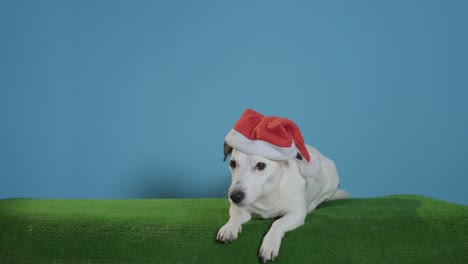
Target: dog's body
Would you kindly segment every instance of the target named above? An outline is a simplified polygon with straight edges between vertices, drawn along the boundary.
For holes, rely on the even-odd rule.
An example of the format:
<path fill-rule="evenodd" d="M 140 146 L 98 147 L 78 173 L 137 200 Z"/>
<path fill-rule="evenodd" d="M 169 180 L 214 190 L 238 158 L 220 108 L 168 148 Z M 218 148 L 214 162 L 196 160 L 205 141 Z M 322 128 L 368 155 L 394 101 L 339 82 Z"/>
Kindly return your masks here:
<path fill-rule="evenodd" d="M 243 153 L 235 149 L 232 149 L 230 162 L 232 178 L 232 183 L 229 189 L 230 203 L 230 220 L 218 231 L 217 240 L 224 242 L 229 242 L 236 239 L 241 230 L 241 225 L 251 219 L 252 214 L 257 214 L 264 218 L 270 218 L 281 217 L 273 223 L 269 231 L 265 236 L 258 255 L 262 261 L 272 260 L 278 255 L 282 237 L 287 232 L 301 226 L 304 222 L 307 213 L 313 210 L 323 201 L 347 197 L 347 192 L 338 190 L 339 179 L 334 162 L 324 156 L 311 146 L 306 146 L 310 156 L 310 162 L 306 162 L 301 157 L 284 161 L 276 161 Z"/>

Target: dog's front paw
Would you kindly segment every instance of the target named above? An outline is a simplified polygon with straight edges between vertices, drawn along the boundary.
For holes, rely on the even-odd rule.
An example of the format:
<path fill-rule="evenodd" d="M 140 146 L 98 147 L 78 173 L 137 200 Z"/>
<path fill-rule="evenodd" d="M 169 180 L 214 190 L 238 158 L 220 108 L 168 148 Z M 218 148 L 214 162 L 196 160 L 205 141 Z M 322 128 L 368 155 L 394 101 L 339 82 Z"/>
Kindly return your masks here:
<path fill-rule="evenodd" d="M 231 242 L 237 238 L 238 236 L 238 232 L 239 234 L 242 230 L 241 226 L 239 225 L 228 223 L 219 229 L 217 236 L 217 240 L 224 243 Z"/>
<path fill-rule="evenodd" d="M 259 259 L 261 262 L 272 261 L 278 256 L 281 243 L 281 237 L 278 237 L 268 234 L 264 237 L 259 253 Z"/>

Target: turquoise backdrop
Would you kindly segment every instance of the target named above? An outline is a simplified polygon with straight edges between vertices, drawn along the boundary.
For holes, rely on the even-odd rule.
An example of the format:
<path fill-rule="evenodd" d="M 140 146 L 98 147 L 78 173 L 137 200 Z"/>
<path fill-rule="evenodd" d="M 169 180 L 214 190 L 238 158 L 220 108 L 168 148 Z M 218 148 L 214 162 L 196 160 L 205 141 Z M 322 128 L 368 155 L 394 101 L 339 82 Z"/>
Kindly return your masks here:
<path fill-rule="evenodd" d="M 342 187 L 356 197 L 365 197 L 404 193 L 420 194 L 468 205 L 468 1 L 374 1 L 98 1 L 2 0 L 0 6 L 0 197 L 74 198 L 225 197 L 230 179 L 227 164 L 222 162 L 222 146 L 224 137 L 247 106 L 265 114 L 288 117 L 298 124 L 306 141 L 336 161 L 342 180 Z"/>

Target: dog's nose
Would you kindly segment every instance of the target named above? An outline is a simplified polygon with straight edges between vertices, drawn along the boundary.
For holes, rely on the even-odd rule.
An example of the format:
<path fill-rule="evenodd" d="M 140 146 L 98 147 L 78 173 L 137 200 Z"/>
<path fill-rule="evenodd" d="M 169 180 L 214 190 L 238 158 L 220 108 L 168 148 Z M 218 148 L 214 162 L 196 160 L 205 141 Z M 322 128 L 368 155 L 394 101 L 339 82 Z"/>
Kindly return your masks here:
<path fill-rule="evenodd" d="M 230 194 L 231 201 L 232 200 L 235 204 L 240 203 L 243 199 L 245 195 L 244 192 L 240 191 L 236 191 Z"/>

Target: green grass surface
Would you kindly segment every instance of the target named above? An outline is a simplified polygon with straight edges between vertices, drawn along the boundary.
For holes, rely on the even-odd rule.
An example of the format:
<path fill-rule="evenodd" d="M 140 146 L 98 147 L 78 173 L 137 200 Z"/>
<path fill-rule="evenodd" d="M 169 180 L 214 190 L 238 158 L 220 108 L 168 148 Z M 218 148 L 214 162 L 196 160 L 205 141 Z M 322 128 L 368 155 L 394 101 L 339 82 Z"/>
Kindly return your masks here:
<path fill-rule="evenodd" d="M 228 219 L 228 202 L 224 199 L 175 199 L 131 200 L 61 200 L 9 199 L 0 201 L 0 263 L 256 263 L 258 250 L 263 236 L 269 228 L 273 220 L 254 219 L 243 226 L 243 231 L 237 240 L 230 244 L 215 243 L 216 232 Z M 280 254 L 274 263 L 468 263 L 468 206 L 455 204 L 418 196 L 400 196 L 366 199 L 353 199 L 334 201 L 325 204 L 307 216 L 305 225 L 286 234 L 283 239 Z"/>

